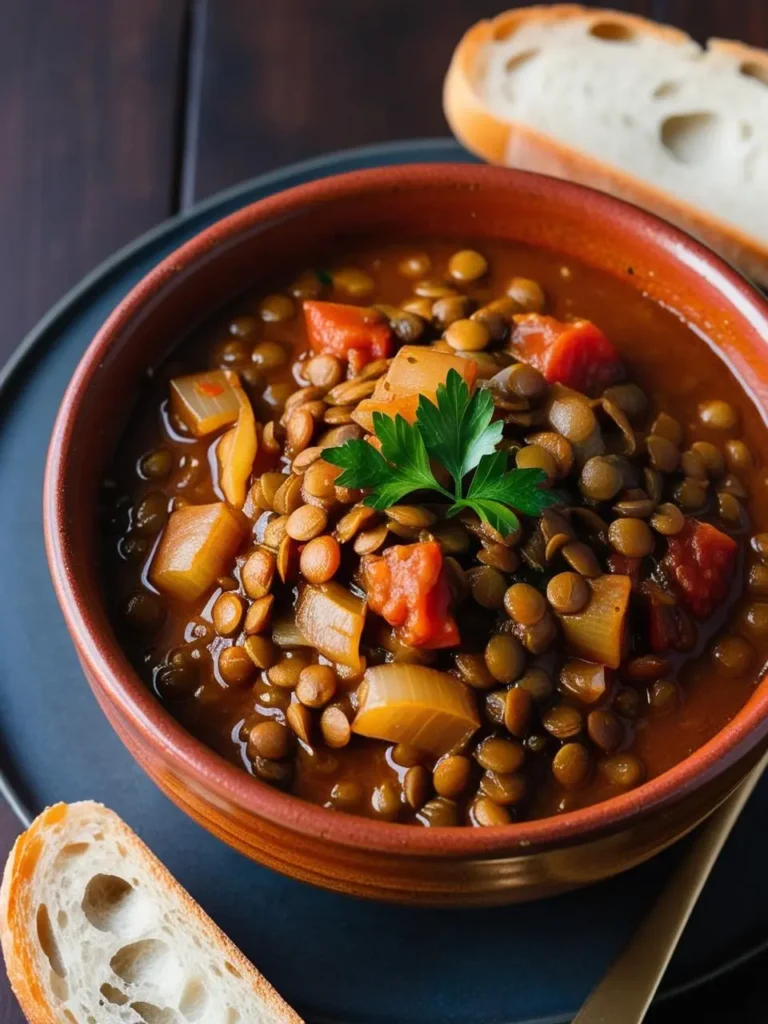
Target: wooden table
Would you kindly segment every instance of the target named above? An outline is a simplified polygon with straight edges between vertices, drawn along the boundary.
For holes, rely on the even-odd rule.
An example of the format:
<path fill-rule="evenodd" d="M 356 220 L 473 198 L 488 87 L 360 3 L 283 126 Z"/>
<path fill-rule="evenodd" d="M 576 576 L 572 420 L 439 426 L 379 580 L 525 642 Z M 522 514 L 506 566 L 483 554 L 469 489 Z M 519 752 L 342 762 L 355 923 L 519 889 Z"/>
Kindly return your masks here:
<path fill-rule="evenodd" d="M 504 3 L 485 0 L 5 0 L 0 49 L 0 361 L 4 361 L 43 312 L 87 271 L 118 247 L 161 220 L 242 179 L 312 154 L 380 140 L 447 135 L 440 104 L 440 85 L 453 47 L 472 20 L 497 13 Z M 652 1024 L 667 1024 L 694 1017 L 701 1024 L 755 1024 L 766 1019 L 768 955 L 651 1013 Z M 768 0 L 631 0 L 611 4 L 681 26 L 702 41 L 711 35 L 736 37 L 768 47 Z M 22 1019 L 4 978 L 0 976 L 0 1022 L 18 1024 Z M 4 856 L 18 828 L 14 817 L 0 806 L 0 855 Z"/>

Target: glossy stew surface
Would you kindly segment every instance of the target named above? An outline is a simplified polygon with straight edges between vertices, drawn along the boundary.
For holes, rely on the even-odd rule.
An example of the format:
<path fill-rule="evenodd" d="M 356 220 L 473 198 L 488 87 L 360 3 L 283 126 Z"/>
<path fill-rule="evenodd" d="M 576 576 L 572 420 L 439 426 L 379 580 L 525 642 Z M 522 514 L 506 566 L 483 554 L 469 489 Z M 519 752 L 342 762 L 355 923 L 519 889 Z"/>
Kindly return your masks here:
<path fill-rule="evenodd" d="M 466 241 L 361 249 L 256 290 L 184 341 L 147 380 L 104 486 L 105 585 L 119 636 L 148 685 L 191 732 L 245 770 L 314 802 L 342 811 L 420 825 L 493 825 L 566 811 L 630 789 L 681 760 L 718 731 L 745 703 L 768 657 L 768 531 L 765 426 L 724 363 L 678 319 L 618 281 L 547 253 L 497 242 L 476 253 Z M 370 436 L 373 408 L 414 418 L 416 396 L 391 392 L 418 380 L 432 402 L 451 365 L 475 393 L 490 393 L 511 468 L 538 469 L 554 503 L 503 537 L 469 509 L 454 517 L 437 494 L 417 491 L 378 511 L 361 504 L 367 491 L 335 484 L 341 470 L 322 459 L 322 449 Z"/>

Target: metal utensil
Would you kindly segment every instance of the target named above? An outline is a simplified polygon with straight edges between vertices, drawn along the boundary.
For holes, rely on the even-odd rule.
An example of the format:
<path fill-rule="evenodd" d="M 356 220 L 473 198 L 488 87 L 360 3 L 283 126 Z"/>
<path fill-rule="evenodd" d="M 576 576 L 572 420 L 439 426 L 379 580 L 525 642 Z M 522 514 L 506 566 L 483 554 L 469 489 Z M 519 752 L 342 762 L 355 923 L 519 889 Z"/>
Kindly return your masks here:
<path fill-rule="evenodd" d="M 574 1019 L 573 1024 L 641 1024 L 650 1005 L 693 909 L 722 848 L 748 799 L 768 764 L 768 751 L 740 785 L 712 815 L 699 831 L 690 849 L 625 948 L 593 990 Z"/>

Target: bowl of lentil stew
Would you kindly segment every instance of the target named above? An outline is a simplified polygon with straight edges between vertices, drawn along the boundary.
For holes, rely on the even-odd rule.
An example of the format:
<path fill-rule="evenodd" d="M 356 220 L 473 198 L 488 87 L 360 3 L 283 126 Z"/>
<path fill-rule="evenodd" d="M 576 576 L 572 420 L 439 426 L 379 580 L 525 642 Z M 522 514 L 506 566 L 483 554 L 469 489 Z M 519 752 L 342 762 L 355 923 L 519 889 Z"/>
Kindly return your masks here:
<path fill-rule="evenodd" d="M 247 208 L 197 236 L 139 284 L 101 330 L 77 371 L 56 425 L 47 475 L 46 529 L 54 580 L 86 673 L 103 708 L 134 755 L 166 792 L 205 826 L 254 858 L 306 880 L 363 895 L 437 903 L 501 902 L 532 897 L 607 876 L 644 859 L 687 831 L 722 799 L 748 768 L 764 741 L 765 590 L 760 496 L 767 459 L 763 415 L 754 397 L 765 389 L 766 310 L 759 296 L 711 254 L 654 218 L 588 190 L 531 175 L 447 165 L 364 172 L 309 185 Z M 339 485 L 357 445 L 383 447 L 388 474 L 405 476 L 426 437 L 431 478 L 387 501 L 370 474 Z M 446 412 L 450 396 L 478 426 L 473 454 Z M 404 432 L 397 450 L 383 428 L 400 414 Z M 450 435 L 468 472 L 451 479 Z M 483 458 L 495 460 L 483 493 Z M 466 504 L 453 510 L 446 485 Z M 536 497 L 515 489 L 534 479 Z"/>

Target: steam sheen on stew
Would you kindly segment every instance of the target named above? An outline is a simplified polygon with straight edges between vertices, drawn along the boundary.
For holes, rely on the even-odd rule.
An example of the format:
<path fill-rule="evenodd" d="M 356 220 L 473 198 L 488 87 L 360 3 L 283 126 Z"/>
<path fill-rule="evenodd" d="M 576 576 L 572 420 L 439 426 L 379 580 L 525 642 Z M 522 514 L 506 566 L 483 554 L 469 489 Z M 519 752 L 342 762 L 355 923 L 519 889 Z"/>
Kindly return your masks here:
<path fill-rule="evenodd" d="M 476 246 L 440 241 L 417 246 L 369 246 L 251 293 L 185 340 L 148 376 L 102 492 L 105 581 L 116 628 L 137 669 L 172 713 L 202 741 L 258 778 L 334 810 L 416 825 L 500 825 L 575 809 L 634 788 L 680 761 L 722 728 L 746 701 L 768 657 L 768 517 L 765 426 L 725 364 L 687 326 L 624 283 L 550 254 L 498 242 Z M 436 429 L 426 431 L 419 398 L 431 402 Z M 410 473 L 411 490 L 392 487 Z"/>

